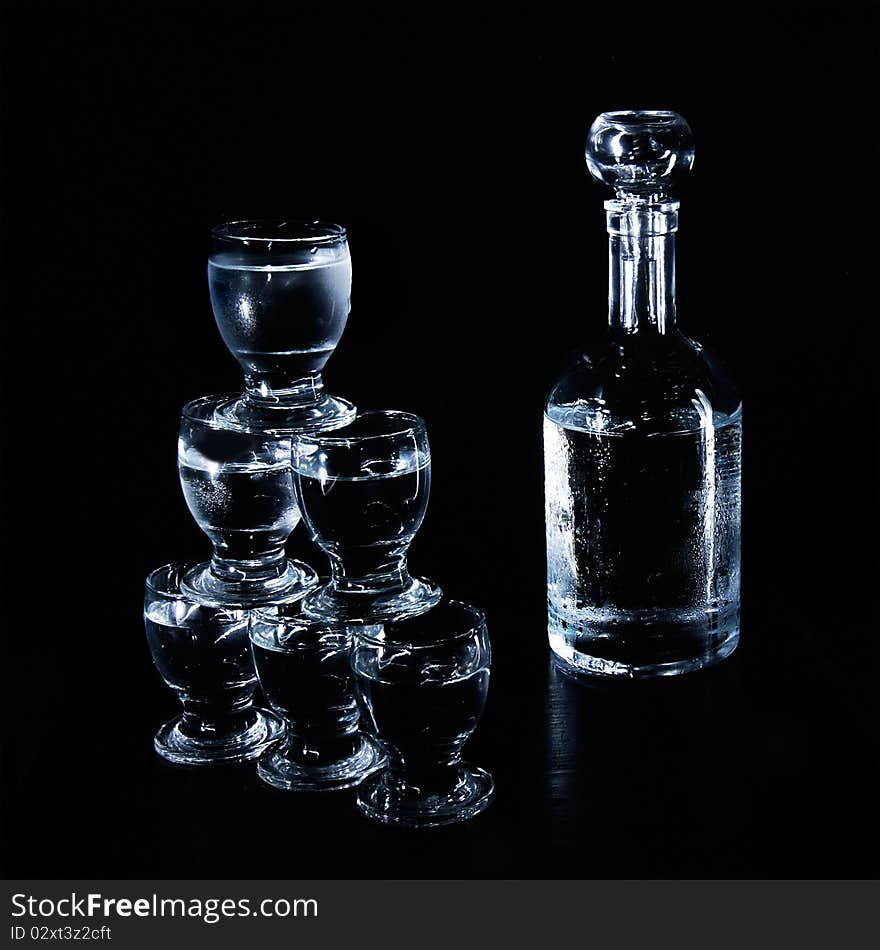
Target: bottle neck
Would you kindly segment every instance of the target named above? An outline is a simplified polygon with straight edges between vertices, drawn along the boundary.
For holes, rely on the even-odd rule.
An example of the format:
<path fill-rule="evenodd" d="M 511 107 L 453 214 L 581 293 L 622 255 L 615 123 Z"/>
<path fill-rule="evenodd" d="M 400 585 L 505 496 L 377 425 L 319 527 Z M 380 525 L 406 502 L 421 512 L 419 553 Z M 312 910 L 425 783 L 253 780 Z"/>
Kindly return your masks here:
<path fill-rule="evenodd" d="M 677 229 L 679 203 L 675 201 L 650 202 L 610 200 L 605 203 L 609 236 L 609 323 L 613 331 L 628 333 L 643 332 L 665 334 L 676 326 L 675 279 L 675 233 Z"/>

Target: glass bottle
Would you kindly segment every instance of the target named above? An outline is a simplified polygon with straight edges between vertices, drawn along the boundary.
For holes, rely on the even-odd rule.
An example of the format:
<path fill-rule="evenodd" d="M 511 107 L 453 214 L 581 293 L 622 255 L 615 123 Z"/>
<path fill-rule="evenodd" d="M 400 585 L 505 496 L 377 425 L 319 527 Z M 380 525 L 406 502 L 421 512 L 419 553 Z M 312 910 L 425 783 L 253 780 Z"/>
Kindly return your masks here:
<path fill-rule="evenodd" d="M 592 176 L 615 189 L 615 197 L 605 202 L 609 237 L 609 325 L 604 348 L 584 356 L 552 387 L 545 404 L 544 437 L 549 641 L 558 667 L 575 676 L 653 677 L 681 673 L 717 662 L 732 653 L 739 639 L 741 402 L 734 381 L 710 353 L 678 329 L 675 299 L 675 242 L 679 203 L 668 196 L 673 180 L 693 167 L 693 134 L 682 117 L 669 111 L 623 111 L 600 114 L 590 129 L 586 157 Z"/>

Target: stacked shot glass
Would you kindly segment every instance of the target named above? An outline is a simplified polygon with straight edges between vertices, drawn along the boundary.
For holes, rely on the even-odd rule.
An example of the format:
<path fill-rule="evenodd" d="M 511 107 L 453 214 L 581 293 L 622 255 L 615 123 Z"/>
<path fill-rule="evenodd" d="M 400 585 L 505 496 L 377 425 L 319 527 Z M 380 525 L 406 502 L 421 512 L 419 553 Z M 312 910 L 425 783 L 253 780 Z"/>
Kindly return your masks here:
<path fill-rule="evenodd" d="M 345 229 L 317 221 L 270 220 L 233 222 L 214 228 L 207 276 L 213 310 L 223 341 L 245 371 L 244 392 L 197 398 L 182 408 L 178 450 L 180 481 L 189 510 L 214 547 L 210 560 L 195 564 L 171 563 L 153 571 L 146 580 L 145 625 L 154 663 L 167 685 L 178 693 L 184 710 L 156 733 L 154 748 L 167 762 L 191 766 L 254 761 L 264 782 L 287 791 L 319 791 L 359 786 L 357 804 L 363 813 L 381 822 L 423 828 L 463 821 L 485 810 L 495 793 L 490 774 L 461 761 L 461 750 L 480 720 L 488 690 L 490 650 L 484 617 L 477 608 L 448 598 L 432 580 L 410 576 L 406 553 L 425 516 L 429 496 L 431 456 L 425 424 L 418 416 L 398 411 L 357 411 L 350 401 L 324 393 L 322 371 L 343 333 L 350 309 L 351 261 Z M 301 520 L 329 562 L 329 576 L 322 581 L 311 565 L 287 558 L 284 544 Z M 258 684 L 271 709 L 253 705 Z"/>

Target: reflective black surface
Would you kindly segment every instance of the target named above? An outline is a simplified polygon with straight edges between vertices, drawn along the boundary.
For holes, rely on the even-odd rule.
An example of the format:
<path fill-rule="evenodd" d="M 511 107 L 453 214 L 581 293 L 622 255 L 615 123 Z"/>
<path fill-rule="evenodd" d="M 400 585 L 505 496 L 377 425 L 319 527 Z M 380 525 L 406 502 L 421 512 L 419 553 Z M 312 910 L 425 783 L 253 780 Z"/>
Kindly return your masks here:
<path fill-rule="evenodd" d="M 833 684 L 836 665 L 802 653 L 784 670 L 761 670 L 767 652 L 754 645 L 762 628 L 750 625 L 746 644 L 736 658 L 716 670 L 669 682 L 585 688 L 551 672 L 541 649 L 530 650 L 519 666 L 503 643 L 517 628 L 511 613 L 495 610 L 496 662 L 486 717 L 468 748 L 468 759 L 491 769 L 497 782 L 497 801 L 483 816 L 460 828 L 416 833 L 373 826 L 355 812 L 352 792 L 294 796 L 269 789 L 256 778 L 252 766 L 213 772 L 170 768 L 155 758 L 150 747 L 151 729 L 172 711 L 171 697 L 151 681 L 147 654 L 121 678 L 136 686 L 77 696 L 75 683 L 37 707 L 23 706 L 18 720 L 30 738 L 13 742 L 5 791 L 19 819 L 6 825 L 7 862 L 20 875 L 144 876 L 413 877 L 875 876 L 876 803 L 869 777 L 877 745 L 869 696 Z M 137 615 L 132 611 L 127 630 L 115 630 L 136 642 Z"/>
<path fill-rule="evenodd" d="M 4 343 L 5 607 L 1 864 L 9 877 L 311 877 L 876 876 L 878 807 L 871 778 L 877 760 L 874 399 L 873 288 L 862 276 L 869 229 L 846 168 L 829 171 L 816 117 L 830 117 L 869 144 L 859 112 L 868 95 L 858 43 L 873 30 L 866 14 L 813 13 L 752 22 L 664 23 L 621 50 L 609 39 L 621 25 L 594 20 L 588 35 L 532 16 L 482 24 L 355 20 L 344 29 L 280 10 L 251 19 L 136 13 L 117 18 L 9 16 L 3 44 L 6 339 Z M 179 492 L 174 454 L 180 408 L 190 398 L 237 387 L 241 375 L 214 328 L 205 278 L 209 226 L 227 218 L 283 214 L 335 219 L 349 228 L 355 287 L 350 323 L 324 374 L 328 389 L 367 407 L 408 409 L 426 418 L 433 450 L 432 497 L 410 566 L 486 612 L 494 653 L 487 711 L 466 755 L 495 774 L 498 801 L 471 825 L 420 834 L 374 826 L 356 814 L 352 793 L 294 797 L 263 786 L 250 766 L 223 772 L 173 770 L 152 754 L 152 734 L 177 708 L 152 666 L 141 619 L 143 577 L 173 558 L 203 559 L 209 551 Z M 686 116 L 696 136 L 696 168 L 683 198 L 678 251 L 680 326 L 724 356 L 744 394 L 744 612 L 741 648 L 725 666 L 676 681 L 581 688 L 551 672 L 546 648 L 540 415 L 544 394 L 566 354 L 602 329 L 606 310 L 606 240 L 601 189 L 590 184 L 582 159 L 587 129 L 599 111 L 627 107 L 672 108 Z M 301 528 L 288 550 L 326 570 Z M 802 161 L 779 163 L 793 138 L 813 142 Z"/>

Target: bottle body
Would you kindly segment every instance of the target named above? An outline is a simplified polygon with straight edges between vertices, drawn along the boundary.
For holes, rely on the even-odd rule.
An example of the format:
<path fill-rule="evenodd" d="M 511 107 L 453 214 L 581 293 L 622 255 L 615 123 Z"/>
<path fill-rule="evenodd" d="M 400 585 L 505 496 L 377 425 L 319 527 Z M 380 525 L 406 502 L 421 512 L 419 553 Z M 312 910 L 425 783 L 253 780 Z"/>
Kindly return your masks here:
<path fill-rule="evenodd" d="M 612 326 L 605 351 L 595 358 L 586 357 L 552 388 L 544 413 L 545 515 L 547 538 L 548 628 L 550 646 L 560 666 L 572 674 L 650 677 L 686 672 L 722 659 L 735 649 L 739 636 L 740 554 L 741 405 L 733 381 L 707 351 L 672 327 L 661 333 L 615 332 Z"/>

